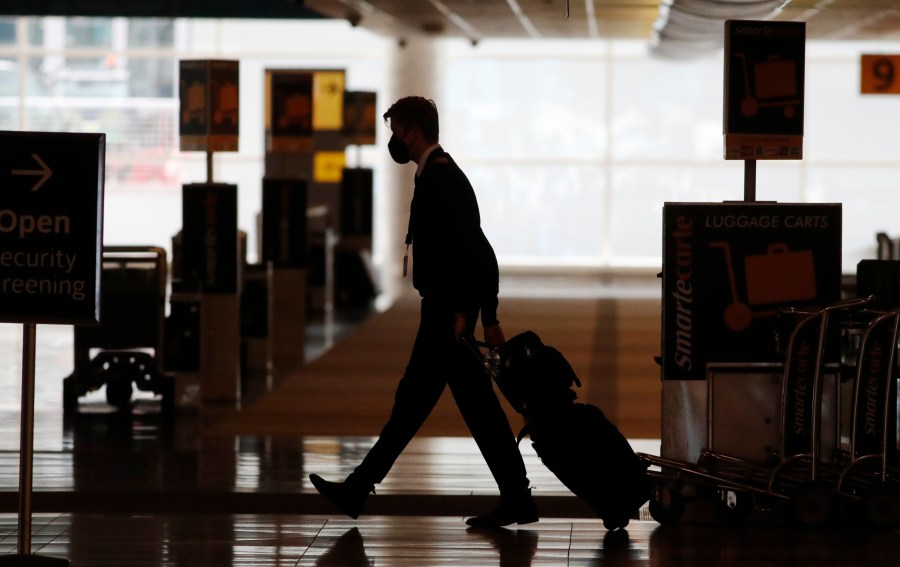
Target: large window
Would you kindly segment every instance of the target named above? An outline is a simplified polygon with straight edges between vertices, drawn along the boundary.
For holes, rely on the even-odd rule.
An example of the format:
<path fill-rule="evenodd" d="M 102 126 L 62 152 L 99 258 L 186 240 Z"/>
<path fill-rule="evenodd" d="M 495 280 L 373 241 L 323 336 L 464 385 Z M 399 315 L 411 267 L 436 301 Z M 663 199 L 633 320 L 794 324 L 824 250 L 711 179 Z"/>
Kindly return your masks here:
<path fill-rule="evenodd" d="M 608 180 L 604 160 L 608 147 L 606 112 L 606 65 L 604 44 L 568 43 L 546 43 L 535 49 L 525 43 L 525 54 L 519 49 L 522 44 L 492 43 L 472 50 L 468 45 L 450 45 L 442 105 L 442 139 L 466 171 L 478 191 L 484 226 L 499 255 L 507 262 L 542 264 L 547 263 L 596 264 L 602 256 L 603 235 L 609 221 L 603 217 Z"/>
<path fill-rule="evenodd" d="M 482 42 L 476 50 L 461 42 L 447 44 L 444 92 L 450 109 L 444 115 L 446 141 L 476 184 L 484 218 L 503 264 L 659 268 L 660 264 L 662 205 L 668 201 L 720 201 L 744 198 L 744 163 L 722 158 L 722 53 L 689 62 L 658 59 L 647 54 L 644 42 Z M 844 271 L 853 272 L 859 259 L 874 256 L 877 230 L 900 236 L 900 218 L 883 204 L 895 202 L 895 182 L 900 165 L 890 118 L 900 100 L 859 95 L 859 55 L 865 52 L 896 52 L 899 46 L 811 42 L 807 47 L 805 154 L 803 161 L 758 162 L 757 199 L 787 202 L 842 202 L 844 206 Z"/>
<path fill-rule="evenodd" d="M 199 20 L 46 17 L 42 18 L 0 18 L 0 130 L 105 132 L 107 140 L 104 239 L 107 244 L 157 245 L 170 249 L 171 239 L 181 227 L 181 185 L 206 181 L 206 154 L 179 151 L 177 72 L 180 59 L 238 59 L 241 64 L 240 152 L 215 154 L 214 181 L 233 183 L 239 186 L 239 225 L 248 235 L 248 258 L 255 260 L 256 218 L 261 206 L 261 182 L 264 172 L 264 69 L 271 67 L 346 69 L 349 89 L 382 91 L 386 79 L 384 49 L 386 41 L 342 22 Z"/>

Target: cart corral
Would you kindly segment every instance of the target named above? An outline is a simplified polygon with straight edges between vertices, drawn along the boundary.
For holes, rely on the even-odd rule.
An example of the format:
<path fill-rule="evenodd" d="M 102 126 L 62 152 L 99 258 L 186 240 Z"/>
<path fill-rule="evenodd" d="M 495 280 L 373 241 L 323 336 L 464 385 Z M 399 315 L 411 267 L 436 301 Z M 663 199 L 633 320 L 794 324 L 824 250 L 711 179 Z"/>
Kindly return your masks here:
<path fill-rule="evenodd" d="M 897 452 L 897 395 L 900 300 L 885 291 L 894 265 L 860 263 L 853 284 L 841 270 L 841 204 L 786 204 L 747 201 L 726 203 L 667 203 L 664 208 L 662 343 L 662 429 L 659 455 L 641 454 L 656 485 L 650 513 L 662 523 L 684 520 L 731 522 L 753 517 L 820 525 L 841 517 L 863 518 L 870 526 L 893 527 L 900 524 L 900 491 Z M 787 223 L 788 218 L 815 218 L 814 223 Z"/>

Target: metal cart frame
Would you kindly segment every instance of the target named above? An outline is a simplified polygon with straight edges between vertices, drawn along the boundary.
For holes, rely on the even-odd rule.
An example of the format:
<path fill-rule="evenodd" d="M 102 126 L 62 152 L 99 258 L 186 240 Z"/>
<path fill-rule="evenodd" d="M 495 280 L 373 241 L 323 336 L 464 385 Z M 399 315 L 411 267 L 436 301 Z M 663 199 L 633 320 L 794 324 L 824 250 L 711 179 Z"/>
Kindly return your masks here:
<path fill-rule="evenodd" d="M 742 515 L 748 495 L 769 500 L 789 501 L 797 518 L 807 524 L 820 524 L 829 520 L 837 504 L 839 484 L 842 470 L 837 462 L 822 463 L 821 411 L 826 358 L 826 344 L 830 329 L 829 318 L 833 312 L 861 309 L 873 299 L 869 297 L 840 301 L 815 312 L 790 310 L 785 313 L 803 316 L 794 327 L 787 342 L 781 398 L 780 447 L 771 464 L 763 465 L 725 454 L 704 449 L 696 464 L 645 454 L 639 455 L 648 465 L 660 468 L 649 473 L 657 483 L 655 499 L 650 504 L 651 515 L 661 523 L 677 521 L 685 509 L 678 487 L 688 483 L 718 491 L 724 505 L 722 512 L 733 517 Z M 802 388 L 805 398 L 796 403 L 804 403 L 809 409 L 808 441 L 795 449 L 787 432 L 794 424 L 788 422 L 791 391 L 797 384 L 793 365 L 802 331 L 810 331 L 809 325 L 815 325 L 815 345 L 812 371 Z M 857 357 L 857 369 L 863 364 L 862 357 Z"/>
<path fill-rule="evenodd" d="M 99 325 L 74 325 L 74 370 L 63 382 L 63 406 L 65 414 L 77 410 L 78 398 L 105 385 L 107 402 L 120 409 L 130 408 L 133 387 L 162 396 L 162 409 L 167 412 L 173 405 L 173 378 L 165 373 L 164 344 L 165 307 L 168 275 L 165 249 L 154 246 L 104 246 L 101 279 L 101 317 Z"/>

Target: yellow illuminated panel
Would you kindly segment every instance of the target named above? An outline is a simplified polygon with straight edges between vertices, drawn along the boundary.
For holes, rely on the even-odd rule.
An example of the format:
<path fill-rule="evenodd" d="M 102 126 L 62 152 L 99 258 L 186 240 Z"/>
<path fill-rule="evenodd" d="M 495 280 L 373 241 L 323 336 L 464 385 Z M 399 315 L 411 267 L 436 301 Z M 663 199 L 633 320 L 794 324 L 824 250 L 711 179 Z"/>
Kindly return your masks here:
<path fill-rule="evenodd" d="M 315 71 L 313 79 L 313 130 L 318 131 L 328 131 L 341 130 L 343 126 L 343 103 L 345 84 L 345 75 L 343 71 Z"/>
<path fill-rule="evenodd" d="M 318 183 L 340 183 L 342 178 L 342 173 L 346 163 L 346 157 L 344 151 L 321 151 L 314 154 L 314 160 L 313 169 L 314 181 Z"/>

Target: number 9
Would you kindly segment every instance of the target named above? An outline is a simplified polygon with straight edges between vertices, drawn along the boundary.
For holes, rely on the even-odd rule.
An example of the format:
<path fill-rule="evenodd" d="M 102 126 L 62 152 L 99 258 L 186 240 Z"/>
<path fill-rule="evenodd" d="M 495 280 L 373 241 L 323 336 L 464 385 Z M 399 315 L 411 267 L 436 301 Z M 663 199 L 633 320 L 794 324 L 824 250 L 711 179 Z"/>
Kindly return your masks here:
<path fill-rule="evenodd" d="M 890 59 L 882 57 L 875 60 L 872 66 L 872 72 L 875 78 L 881 81 L 880 83 L 875 85 L 875 89 L 879 91 L 889 90 L 893 86 L 895 78 L 895 70 L 893 62 Z"/>

